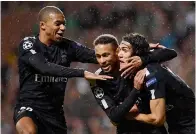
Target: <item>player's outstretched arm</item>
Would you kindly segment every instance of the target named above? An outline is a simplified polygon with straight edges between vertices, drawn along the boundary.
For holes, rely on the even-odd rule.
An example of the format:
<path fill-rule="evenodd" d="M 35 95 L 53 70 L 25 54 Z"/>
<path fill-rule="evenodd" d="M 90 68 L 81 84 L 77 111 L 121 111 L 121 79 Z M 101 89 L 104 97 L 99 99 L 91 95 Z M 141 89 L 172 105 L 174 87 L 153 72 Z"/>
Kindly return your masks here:
<path fill-rule="evenodd" d="M 73 77 L 84 77 L 84 71 L 83 69 L 79 69 L 66 67 L 52 63 L 47 61 L 44 56 L 38 53 L 36 54 L 35 54 L 29 57 L 27 61 L 25 62 L 29 65 L 38 71 L 42 74 L 48 75 L 59 76 L 63 76 L 68 78 Z"/>
<path fill-rule="evenodd" d="M 72 46 L 71 46 L 73 51 L 72 56 L 73 60 L 77 62 L 88 63 L 93 63 L 98 64 L 95 54 L 95 51 L 94 50 L 87 47 L 77 42 L 73 42 L 72 40 Z"/>
<path fill-rule="evenodd" d="M 34 45 L 34 41 L 33 39 L 29 39 L 27 40 L 23 40 L 20 45 L 19 48 L 19 63 L 23 62 L 27 65 L 30 66 L 39 72 L 46 75 L 61 76 L 68 77 L 66 78 L 77 77 L 84 77 L 87 79 L 96 79 L 105 80 L 111 78 L 108 76 L 102 76 L 91 73 L 82 69 L 76 68 L 65 67 L 54 63 L 49 62 L 43 55 L 44 54 L 40 53 Z"/>
<path fill-rule="evenodd" d="M 29 64 L 37 70 L 41 72 L 42 74 L 58 76 L 63 76 L 68 78 L 73 77 L 83 77 L 87 79 L 97 79 L 101 80 L 112 79 L 112 77 L 105 75 L 99 75 L 83 70 L 84 69 L 79 69 L 66 67 L 49 62 L 48 63 L 42 55 L 32 55 L 34 56 L 29 57 Z"/>
<path fill-rule="evenodd" d="M 127 77 L 131 74 L 132 74 L 138 70 L 142 65 L 144 66 L 150 63 L 154 63 L 158 62 L 158 63 L 167 61 L 172 59 L 176 57 L 177 55 L 176 51 L 175 50 L 161 47 L 157 47 L 153 52 L 151 52 L 146 56 L 138 57 L 140 56 L 135 56 L 131 57 L 128 61 L 130 62 L 127 65 L 120 69 L 120 71 L 123 71 L 121 75 L 121 76 L 126 78 Z"/>
<path fill-rule="evenodd" d="M 150 48 L 153 48 L 151 49 L 156 48 L 167 48 L 165 46 L 158 44 L 160 43 L 153 44 L 155 43 L 149 43 Z"/>
<path fill-rule="evenodd" d="M 148 56 L 141 57 L 142 61 L 142 65 L 144 65 L 144 66 L 150 63 L 154 63 L 158 62 L 159 63 L 168 61 L 176 57 L 177 55 L 176 51 L 174 49 L 162 48 L 155 48 L 157 49 L 152 49 L 154 50 L 150 53 L 149 54 Z"/>
<path fill-rule="evenodd" d="M 84 73 L 84 78 L 86 78 L 88 80 L 102 80 L 113 79 L 113 77 L 111 76 L 105 75 L 101 75 L 93 73 L 86 71 Z"/>

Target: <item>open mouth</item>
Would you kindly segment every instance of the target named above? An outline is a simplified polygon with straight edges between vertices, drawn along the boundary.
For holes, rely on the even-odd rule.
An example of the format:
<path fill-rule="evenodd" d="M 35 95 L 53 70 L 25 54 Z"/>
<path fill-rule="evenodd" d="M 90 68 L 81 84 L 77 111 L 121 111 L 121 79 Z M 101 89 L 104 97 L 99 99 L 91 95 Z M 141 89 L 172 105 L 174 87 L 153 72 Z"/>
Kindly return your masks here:
<path fill-rule="evenodd" d="M 125 63 L 125 61 L 121 60 L 118 61 L 121 63 Z"/>
<path fill-rule="evenodd" d="M 108 70 L 110 66 L 111 65 L 106 65 L 108 66 L 103 66 L 101 67 L 105 70 Z"/>
<path fill-rule="evenodd" d="M 124 61 L 122 60 L 119 60 L 120 64 L 120 68 L 122 68 L 128 64 Z"/>
<path fill-rule="evenodd" d="M 63 33 L 57 33 L 58 36 L 63 37 Z"/>

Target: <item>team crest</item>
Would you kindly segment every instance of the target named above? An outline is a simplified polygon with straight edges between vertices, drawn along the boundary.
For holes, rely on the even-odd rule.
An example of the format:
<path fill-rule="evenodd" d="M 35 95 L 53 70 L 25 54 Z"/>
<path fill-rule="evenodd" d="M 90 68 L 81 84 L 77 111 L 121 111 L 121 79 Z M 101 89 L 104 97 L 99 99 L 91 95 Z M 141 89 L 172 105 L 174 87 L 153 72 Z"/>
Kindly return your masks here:
<path fill-rule="evenodd" d="M 97 88 L 94 89 L 94 93 L 96 98 L 100 99 L 104 96 L 104 92 L 102 88 L 97 87 Z"/>
<path fill-rule="evenodd" d="M 30 41 L 28 40 L 24 42 L 23 45 L 23 49 L 27 50 L 33 47 L 33 43 Z"/>

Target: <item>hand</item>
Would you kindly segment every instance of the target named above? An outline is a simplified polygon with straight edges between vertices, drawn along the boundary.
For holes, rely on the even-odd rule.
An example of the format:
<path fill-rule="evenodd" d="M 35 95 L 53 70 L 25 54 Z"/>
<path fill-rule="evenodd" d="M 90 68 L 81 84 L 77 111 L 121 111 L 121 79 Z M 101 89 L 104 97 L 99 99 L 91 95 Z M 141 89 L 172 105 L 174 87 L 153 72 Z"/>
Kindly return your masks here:
<path fill-rule="evenodd" d="M 125 115 L 126 119 L 130 120 L 134 120 L 134 116 L 135 118 L 139 113 L 139 111 L 136 105 L 136 103 L 130 110 L 128 114 Z"/>
<path fill-rule="evenodd" d="M 134 106 L 130 109 L 129 113 L 138 113 L 139 112 L 138 108 L 136 104 L 134 104 Z"/>
<path fill-rule="evenodd" d="M 113 77 L 105 75 L 99 75 L 86 71 L 84 73 L 84 78 L 88 79 L 89 80 L 97 80 L 95 79 L 99 80 L 102 80 L 113 79 Z"/>
<path fill-rule="evenodd" d="M 150 48 L 167 48 L 165 46 L 158 44 L 160 43 L 153 44 L 155 43 L 151 43 L 149 44 Z"/>
<path fill-rule="evenodd" d="M 129 62 L 126 67 L 125 65 L 124 67 L 119 70 L 122 71 L 123 71 L 123 74 L 122 72 L 121 77 L 127 78 L 130 74 L 133 74 L 140 66 L 141 68 L 142 62 L 142 61 L 140 57 L 138 56 L 134 56 L 129 59 L 128 60 Z"/>
<path fill-rule="evenodd" d="M 134 88 L 138 89 L 139 91 L 141 89 L 143 84 L 145 75 L 147 70 L 146 68 L 143 69 L 137 72 L 136 76 L 134 78 Z"/>

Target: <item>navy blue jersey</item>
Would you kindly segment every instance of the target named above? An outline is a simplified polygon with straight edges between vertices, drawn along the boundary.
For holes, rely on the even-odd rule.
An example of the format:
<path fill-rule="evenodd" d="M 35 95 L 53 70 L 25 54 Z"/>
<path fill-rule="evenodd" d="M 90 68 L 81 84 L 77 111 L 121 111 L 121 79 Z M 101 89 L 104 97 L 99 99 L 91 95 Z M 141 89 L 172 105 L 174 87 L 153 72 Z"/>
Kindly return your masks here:
<path fill-rule="evenodd" d="M 113 124 L 115 124 L 117 128 L 117 133 L 121 134 L 128 134 L 132 132 L 136 132 L 140 134 L 144 134 L 147 132 L 150 134 L 167 134 L 166 130 L 164 126 L 158 127 L 152 126 L 154 125 L 147 124 L 134 120 L 130 120 L 126 119 L 126 116 L 131 108 L 136 102 L 138 98 L 139 97 L 143 99 L 143 97 L 141 97 L 145 94 L 134 88 L 133 87 L 131 80 L 127 79 L 127 81 L 119 76 L 114 77 L 113 75 L 114 79 L 104 81 L 96 80 L 96 82 L 92 83 L 91 84 L 92 92 L 97 102 L 105 112 Z M 112 75 L 112 74 L 105 73 L 102 71 L 100 71 L 99 74 L 105 74 L 113 76 Z M 145 108 L 141 108 L 145 113 Z M 148 100 L 148 106 L 149 104 L 149 98 Z M 143 103 L 147 100 L 143 101 Z M 150 110 L 146 111 L 146 112 L 150 112 L 148 111 Z"/>
<path fill-rule="evenodd" d="M 185 128 L 186 126 L 193 125 L 192 119 L 195 118 L 195 96 L 192 89 L 178 76 L 172 72 L 169 68 L 162 66 L 158 64 L 150 64 L 148 65 L 147 66 L 147 74 L 145 82 L 146 89 L 151 92 L 150 93 L 150 99 L 165 98 L 166 102 L 166 120 L 168 124 L 170 129 L 175 128 Z"/>
<path fill-rule="evenodd" d="M 27 37 L 22 40 L 19 46 L 19 56 L 18 63 L 19 67 L 20 83 L 20 87 L 19 96 L 17 104 L 21 105 L 26 104 L 38 109 L 43 110 L 58 112 L 63 110 L 63 105 L 65 89 L 67 82 L 68 78 L 73 77 L 84 77 L 84 69 L 69 68 L 71 63 L 75 61 L 77 62 L 92 63 L 97 63 L 94 50 L 92 50 L 78 43 L 65 38 L 63 38 L 61 42 L 55 43 L 49 46 L 47 46 L 39 41 L 38 35 L 34 37 Z"/>
<path fill-rule="evenodd" d="M 134 104 L 138 103 L 139 108 L 140 112 L 146 113 L 150 113 L 149 102 L 150 100 L 149 91 L 145 90 L 141 92 L 140 93 L 137 89 L 133 88 L 133 80 L 126 80 L 120 77 L 120 75 L 115 76 L 111 73 L 106 73 L 100 69 L 95 73 L 101 74 L 110 75 L 114 77 L 114 79 L 104 81 L 96 80 L 95 82 L 91 82 L 91 86 L 93 94 L 96 100 L 101 107 L 105 112 L 113 124 L 116 124 L 117 128 L 117 133 L 129 134 L 132 132 L 136 132 L 140 134 L 146 134 L 146 132 L 153 134 L 163 134 L 167 133 L 165 128 L 164 126 L 158 127 L 133 120 L 127 120 L 125 116 L 129 111 Z M 174 50 L 166 49 L 157 49 L 152 53 L 150 53 L 144 57 L 141 57 L 143 61 L 143 65 L 145 65 L 149 63 L 166 61 L 176 57 L 176 53 Z"/>

